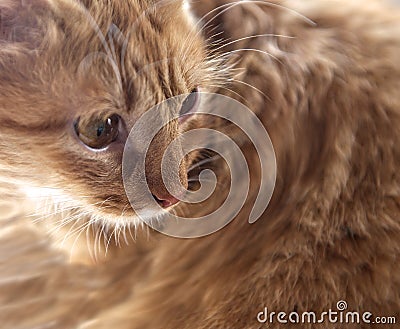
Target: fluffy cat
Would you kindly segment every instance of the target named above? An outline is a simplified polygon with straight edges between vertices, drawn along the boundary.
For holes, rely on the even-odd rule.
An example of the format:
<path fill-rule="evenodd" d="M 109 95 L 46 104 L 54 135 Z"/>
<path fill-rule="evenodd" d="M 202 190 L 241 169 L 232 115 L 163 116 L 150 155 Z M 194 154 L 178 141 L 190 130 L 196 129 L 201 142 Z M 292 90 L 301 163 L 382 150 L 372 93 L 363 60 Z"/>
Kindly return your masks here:
<path fill-rule="evenodd" d="M 393 316 L 400 320 L 400 203 L 399 178 L 400 150 L 398 146 L 400 115 L 400 11 L 379 1 L 254 1 L 204 0 L 192 3 L 190 10 L 180 1 L 123 1 L 32 0 L 22 2 L 9 0 L 1 2 L 0 95 L 0 164 L 2 180 L 16 185 L 29 195 L 43 194 L 73 213 L 72 219 L 90 223 L 99 219 L 110 227 L 136 220 L 129 209 L 121 177 L 121 161 L 124 139 L 137 118 L 149 108 L 169 97 L 202 89 L 228 95 L 246 104 L 261 120 L 270 134 L 276 153 L 278 171 L 275 192 L 268 209 L 260 220 L 251 226 L 246 220 L 257 192 L 257 184 L 253 183 L 249 199 L 239 216 L 225 229 L 204 238 L 189 240 L 175 239 L 137 228 L 135 243 L 110 250 L 112 258 L 96 266 L 69 264 L 48 244 L 38 243 L 44 238 L 42 232 L 34 233 L 24 227 L 3 233 L 1 266 L 2 288 L 0 319 L 4 328 L 28 327 L 63 328 L 237 328 L 290 327 L 290 324 L 261 324 L 256 317 L 265 307 L 276 312 L 322 312 L 335 308 L 337 301 L 345 300 L 351 310 L 368 311 L 377 316 Z M 156 141 L 157 147 L 151 151 L 150 170 L 146 173 L 153 193 L 160 200 L 170 200 L 159 177 L 160 156 L 170 140 L 178 136 L 182 128 L 175 122 Z M 252 183 L 260 176 L 253 147 L 232 127 L 223 122 L 205 119 L 192 125 L 223 129 L 237 138 L 250 164 Z M 125 48 L 124 68 L 109 62 L 109 56 L 87 57 L 89 53 L 104 52 L 104 41 L 118 60 Z M 201 157 L 195 153 L 182 164 L 180 175 L 183 185 L 187 184 L 186 170 Z M 210 21 L 199 33 L 193 25 L 208 12 Z M 221 202 L 214 198 L 190 212 L 194 214 Z M 209 165 L 223 176 L 229 174 L 219 160 Z M 348 328 L 352 325 L 325 322 L 323 328 Z M 108 126 L 108 134 L 99 133 L 99 124 Z M 103 33 L 96 33 L 91 16 Z M 363 323 L 354 328 L 370 328 L 372 324 Z M 188 211 L 178 204 L 175 211 Z M 313 328 L 315 324 L 292 325 Z M 215 55 L 216 47 L 225 56 Z"/>

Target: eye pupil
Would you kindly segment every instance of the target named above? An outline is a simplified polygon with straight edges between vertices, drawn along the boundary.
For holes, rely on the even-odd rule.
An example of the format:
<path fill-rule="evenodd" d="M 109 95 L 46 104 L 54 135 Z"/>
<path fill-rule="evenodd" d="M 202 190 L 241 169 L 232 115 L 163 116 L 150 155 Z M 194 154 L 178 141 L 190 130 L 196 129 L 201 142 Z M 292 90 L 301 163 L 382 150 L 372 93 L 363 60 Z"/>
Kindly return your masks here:
<path fill-rule="evenodd" d="M 99 137 L 103 134 L 104 128 L 104 126 L 100 126 L 97 131 L 97 137 Z"/>
<path fill-rule="evenodd" d="M 101 149 L 105 148 L 115 141 L 118 137 L 119 133 L 119 127 L 120 117 L 117 115 L 113 115 L 107 118 L 94 118 L 87 121 L 83 121 L 79 120 L 75 125 L 76 134 L 83 143 L 89 147 L 93 149 Z"/>

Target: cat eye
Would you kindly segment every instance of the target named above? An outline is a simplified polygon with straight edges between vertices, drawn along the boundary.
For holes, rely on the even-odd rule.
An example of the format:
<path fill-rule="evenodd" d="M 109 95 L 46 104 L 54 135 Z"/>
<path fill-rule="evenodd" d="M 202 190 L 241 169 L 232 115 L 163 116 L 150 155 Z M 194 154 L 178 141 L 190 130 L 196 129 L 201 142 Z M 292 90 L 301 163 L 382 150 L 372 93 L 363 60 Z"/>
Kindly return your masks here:
<path fill-rule="evenodd" d="M 108 146 L 112 143 L 118 139 L 120 123 L 121 117 L 115 114 L 108 117 L 100 117 L 85 121 L 78 120 L 78 121 L 75 125 L 75 130 L 77 135 L 82 142 L 89 147 L 97 150 L 106 148 Z"/>
<path fill-rule="evenodd" d="M 191 91 L 191 92 L 186 98 L 183 102 L 180 110 L 180 114 L 182 115 L 187 114 L 193 112 L 196 108 L 199 102 L 200 98 L 200 93 L 199 88 L 196 88 Z"/>

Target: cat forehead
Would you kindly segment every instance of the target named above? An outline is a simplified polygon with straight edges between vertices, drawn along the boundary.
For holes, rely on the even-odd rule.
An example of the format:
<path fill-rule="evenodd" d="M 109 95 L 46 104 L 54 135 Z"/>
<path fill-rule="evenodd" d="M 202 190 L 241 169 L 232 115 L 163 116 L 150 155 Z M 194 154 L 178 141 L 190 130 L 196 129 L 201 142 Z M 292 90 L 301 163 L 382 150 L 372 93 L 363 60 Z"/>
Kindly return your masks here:
<path fill-rule="evenodd" d="M 9 43 L 0 50 L 0 98 L 10 99 L 7 95 L 14 95 L 16 91 L 7 81 L 13 81 L 18 84 L 19 101 L 27 105 L 19 107 L 28 109 L 39 103 L 38 99 L 43 98 L 43 104 L 48 104 L 49 95 L 57 95 L 48 106 L 41 106 L 43 116 L 54 108 L 63 106 L 67 109 L 56 113 L 69 113 L 69 109 L 83 110 L 94 107 L 93 99 L 98 98 L 102 108 L 117 101 L 128 106 L 134 104 L 143 109 L 152 104 L 139 104 L 146 98 L 152 103 L 161 101 L 167 97 L 187 92 L 189 86 L 199 83 L 202 73 L 198 64 L 204 59 L 202 49 L 187 35 L 192 29 L 182 8 L 184 3 L 180 1 L 142 1 L 138 0 L 124 1 L 31 0 L 10 0 L 0 2 L 3 30 L 3 42 Z M 181 15 L 175 9 L 173 17 L 170 11 L 178 5 L 181 9 Z M 8 44 L 12 56 L 6 56 Z M 32 113 L 32 120 L 41 119 L 35 117 L 38 113 Z M 86 89 L 82 88 L 80 77 L 83 81 Z M 186 23 L 188 33 L 183 28 Z M 178 24 L 180 33 L 175 30 Z M 184 62 L 182 55 L 187 55 Z M 14 26 L 14 33 L 10 32 Z"/>
<path fill-rule="evenodd" d="M 40 57 L 52 56 L 50 62 L 56 57 L 61 55 L 70 62 L 79 61 L 87 57 L 88 53 L 100 52 L 110 57 L 117 55 L 129 60 L 138 60 L 140 66 L 143 60 L 154 62 L 158 60 L 168 52 L 172 53 L 184 41 L 182 35 L 187 31 L 186 38 L 190 32 L 191 27 L 182 9 L 180 16 L 178 11 L 170 11 L 178 6 L 183 9 L 184 3 L 178 0 L 144 1 L 136 0 L 118 1 L 38 0 L 5 0 L 0 3 L 0 43 L 6 46 L 6 51 L 2 52 L 6 54 L 9 48 L 18 56 L 18 51 L 34 51 L 41 52 Z M 176 24 L 180 25 L 180 34 L 176 30 Z M 146 56 L 141 55 L 143 51 L 147 52 Z"/>
<path fill-rule="evenodd" d="M 0 40 L 17 41 L 19 36 L 36 33 L 38 29 L 49 28 L 48 23 L 56 23 L 50 28 L 57 28 L 57 25 L 67 25 L 86 22 L 92 25 L 95 24 L 98 28 L 103 30 L 105 26 L 112 24 L 118 25 L 121 30 L 127 29 L 130 25 L 135 24 L 138 29 L 142 27 L 142 23 L 150 21 L 154 25 L 163 26 L 171 23 L 171 17 L 176 18 L 182 9 L 188 9 L 188 3 L 181 0 L 126 0 L 124 1 L 116 0 L 13 0 L 2 0 L 0 3 Z"/>

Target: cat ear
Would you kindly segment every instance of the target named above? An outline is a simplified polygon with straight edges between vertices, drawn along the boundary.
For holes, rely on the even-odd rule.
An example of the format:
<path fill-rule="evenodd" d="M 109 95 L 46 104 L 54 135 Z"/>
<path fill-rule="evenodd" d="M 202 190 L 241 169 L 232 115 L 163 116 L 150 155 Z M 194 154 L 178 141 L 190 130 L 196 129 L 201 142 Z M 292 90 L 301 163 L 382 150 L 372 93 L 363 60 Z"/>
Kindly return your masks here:
<path fill-rule="evenodd" d="M 190 13 L 191 11 L 191 6 L 189 1 L 187 0 L 183 0 L 181 5 L 182 5 L 183 8 L 185 12 Z"/>
<path fill-rule="evenodd" d="M 11 41 L 14 37 L 13 38 L 14 31 L 14 27 L 13 20 L 15 20 L 16 15 L 17 11 L 16 2 L 18 1 L 1 1 L 0 4 L 0 40 L 4 42 L 9 41 Z"/>
<path fill-rule="evenodd" d="M 38 19 L 38 12 L 43 12 L 48 9 L 47 2 L 46 0 L 0 0 L 0 42 L 4 44 L 16 43 L 23 44 L 29 48 L 29 46 L 37 43 L 38 41 L 40 26 Z"/>

